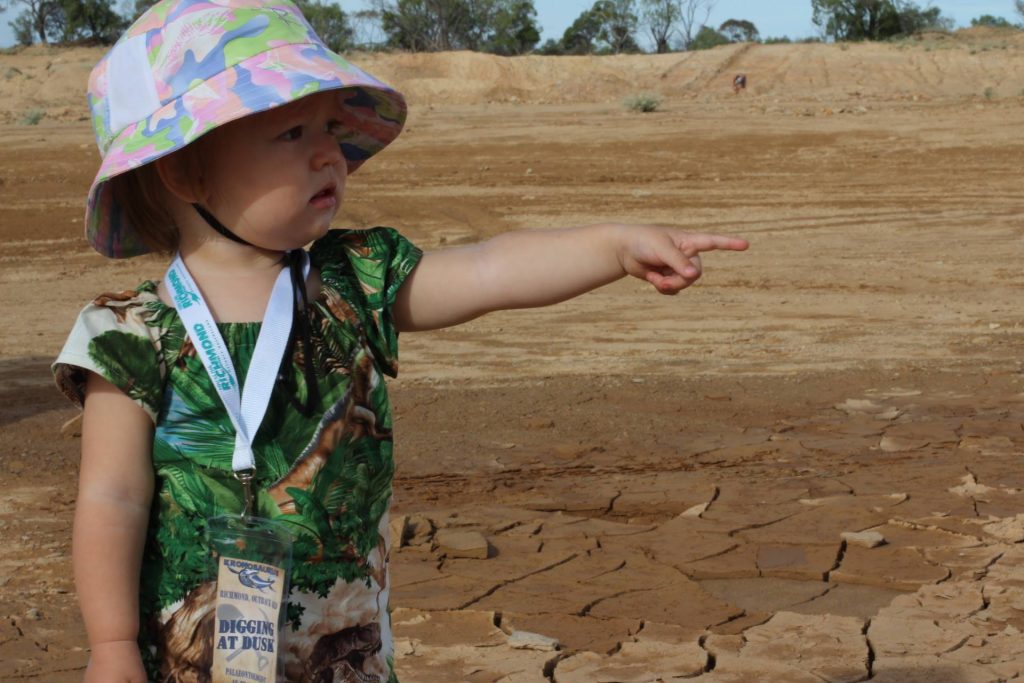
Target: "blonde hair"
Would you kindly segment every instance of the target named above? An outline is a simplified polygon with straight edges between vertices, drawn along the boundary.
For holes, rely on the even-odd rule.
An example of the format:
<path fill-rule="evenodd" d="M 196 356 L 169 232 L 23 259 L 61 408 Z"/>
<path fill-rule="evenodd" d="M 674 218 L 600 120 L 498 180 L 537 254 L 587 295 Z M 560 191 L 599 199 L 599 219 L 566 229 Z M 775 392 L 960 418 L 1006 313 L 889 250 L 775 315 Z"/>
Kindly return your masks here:
<path fill-rule="evenodd" d="M 151 252 L 168 256 L 177 252 L 181 235 L 169 206 L 169 191 L 159 173 L 155 161 L 116 176 L 107 181 L 114 200 L 122 209 L 126 223 L 131 227 Z M 181 164 L 190 189 L 196 196 L 203 196 L 202 167 L 202 147 L 197 141 L 184 147 L 165 158 L 167 162 Z"/>

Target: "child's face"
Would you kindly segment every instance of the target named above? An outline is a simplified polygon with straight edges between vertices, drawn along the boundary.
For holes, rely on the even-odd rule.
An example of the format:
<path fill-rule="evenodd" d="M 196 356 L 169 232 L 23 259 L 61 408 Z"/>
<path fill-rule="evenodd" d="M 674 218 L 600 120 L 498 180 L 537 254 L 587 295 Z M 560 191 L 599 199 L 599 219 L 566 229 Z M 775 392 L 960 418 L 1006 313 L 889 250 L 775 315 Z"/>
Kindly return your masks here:
<path fill-rule="evenodd" d="M 325 234 L 341 203 L 347 178 L 347 166 L 333 131 L 340 123 L 339 93 L 326 92 L 312 95 L 286 105 L 230 123 L 212 132 L 204 153 L 203 184 L 206 190 L 208 207 L 217 218 L 242 238 L 262 248 L 283 251 L 300 247 Z"/>

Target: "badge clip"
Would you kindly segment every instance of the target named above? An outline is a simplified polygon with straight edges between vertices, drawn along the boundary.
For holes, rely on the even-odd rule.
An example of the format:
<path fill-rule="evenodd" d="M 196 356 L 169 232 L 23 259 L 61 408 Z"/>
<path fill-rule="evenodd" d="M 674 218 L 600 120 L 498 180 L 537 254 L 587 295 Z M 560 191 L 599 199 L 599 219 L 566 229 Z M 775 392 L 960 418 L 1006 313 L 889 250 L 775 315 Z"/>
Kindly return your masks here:
<path fill-rule="evenodd" d="M 253 508 L 254 499 L 253 492 L 253 481 L 255 473 L 255 469 L 247 469 L 233 472 L 234 477 L 241 483 L 243 491 L 243 508 L 240 515 L 243 519 L 249 517 Z"/>

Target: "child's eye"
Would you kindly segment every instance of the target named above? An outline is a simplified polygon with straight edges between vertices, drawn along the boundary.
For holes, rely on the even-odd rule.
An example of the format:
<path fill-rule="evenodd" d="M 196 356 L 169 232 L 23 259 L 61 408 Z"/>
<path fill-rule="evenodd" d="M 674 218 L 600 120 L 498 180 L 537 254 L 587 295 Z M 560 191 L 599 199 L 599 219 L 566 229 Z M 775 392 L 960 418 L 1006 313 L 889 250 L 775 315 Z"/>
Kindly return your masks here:
<path fill-rule="evenodd" d="M 286 141 L 294 141 L 300 139 L 302 135 L 302 126 L 296 126 L 292 128 L 281 134 L 280 138 Z"/>

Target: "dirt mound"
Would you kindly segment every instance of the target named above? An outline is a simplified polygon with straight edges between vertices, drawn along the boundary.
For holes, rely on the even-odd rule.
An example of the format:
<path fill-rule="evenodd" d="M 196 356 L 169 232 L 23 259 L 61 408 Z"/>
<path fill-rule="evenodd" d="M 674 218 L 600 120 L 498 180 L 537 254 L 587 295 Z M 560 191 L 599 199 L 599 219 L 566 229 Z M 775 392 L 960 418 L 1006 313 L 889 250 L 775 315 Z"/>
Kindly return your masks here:
<path fill-rule="evenodd" d="M 404 91 L 413 105 L 504 103 L 559 104 L 586 103 L 618 103 L 634 93 L 655 92 L 666 98 L 730 98 L 733 73 L 747 73 L 750 84 L 747 96 L 757 98 L 832 102 L 847 99 L 960 98 L 985 95 L 1017 96 L 1024 91 L 1024 34 L 990 29 L 971 29 L 952 34 L 927 34 L 896 43 L 761 45 L 730 45 L 706 51 L 660 55 L 639 55 L 563 57 L 529 56 L 510 58 L 470 52 L 422 54 L 354 54 L 354 61 Z M 88 117 L 84 96 L 89 70 L 104 51 L 99 48 L 60 48 L 34 47 L 0 56 L 0 122 L 19 122 L 44 114 L 48 119 L 79 120 Z"/>

